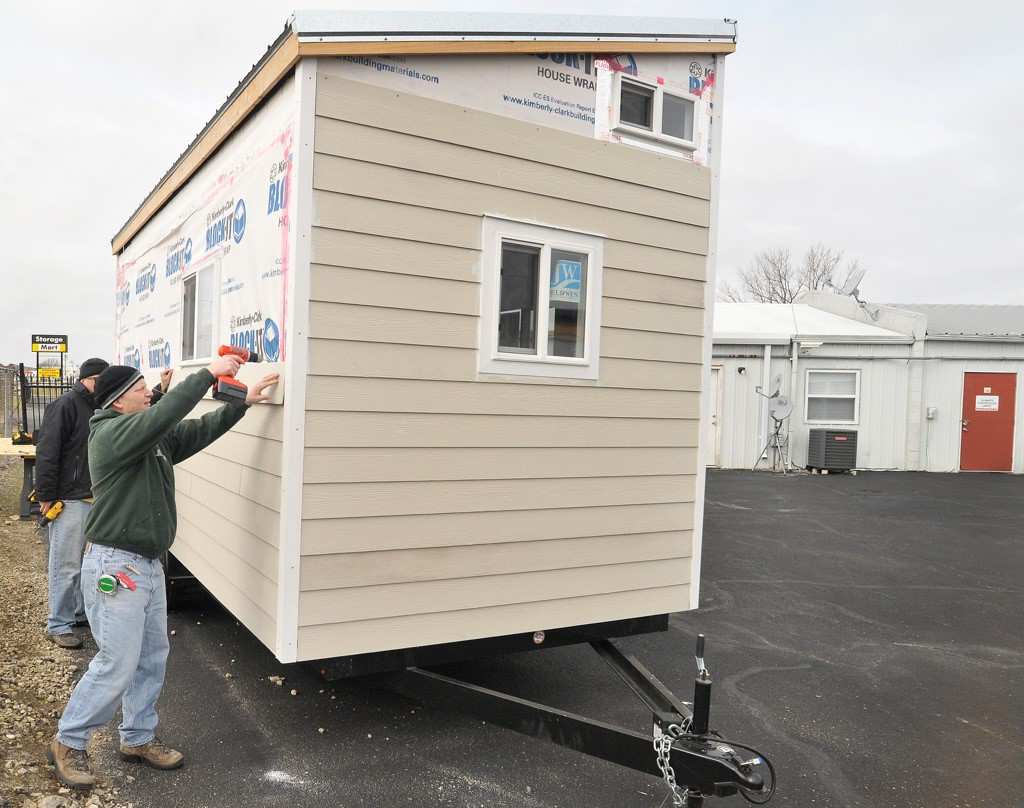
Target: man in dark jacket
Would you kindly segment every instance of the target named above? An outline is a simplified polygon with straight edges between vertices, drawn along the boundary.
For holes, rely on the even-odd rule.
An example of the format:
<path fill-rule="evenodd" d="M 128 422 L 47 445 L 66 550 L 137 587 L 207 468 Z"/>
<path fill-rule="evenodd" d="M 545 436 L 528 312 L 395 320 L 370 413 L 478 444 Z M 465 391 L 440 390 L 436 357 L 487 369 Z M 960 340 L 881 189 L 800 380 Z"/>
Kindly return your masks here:
<path fill-rule="evenodd" d="M 69 787 L 87 789 L 96 783 L 85 751 L 91 733 L 106 724 L 121 706 L 120 753 L 127 759 L 137 759 L 161 770 L 180 767 L 184 755 L 162 744 L 155 736 L 158 720 L 155 706 L 163 684 L 168 648 L 165 581 L 160 557 L 171 545 L 177 528 L 173 465 L 202 450 L 238 422 L 251 404 L 268 400 L 263 391 L 278 381 L 277 373 L 268 375 L 251 387 L 244 403 L 229 403 L 197 419 L 184 420 L 218 376 L 235 375 L 241 362 L 238 357 L 226 356 L 182 380 L 151 407 L 151 394 L 140 372 L 127 366 L 111 366 L 98 379 L 95 398 L 100 409 L 91 420 L 90 461 L 95 502 L 85 525 L 88 542 L 82 566 L 82 585 L 86 608 L 99 650 L 71 695 L 48 751 L 58 779 Z"/>
<path fill-rule="evenodd" d="M 46 408 L 36 453 L 35 487 L 41 513 L 46 513 L 54 502 L 62 500 L 64 507 L 58 518 L 48 525 L 49 546 L 48 575 L 49 609 L 46 630 L 51 640 L 63 648 L 79 648 L 83 640 L 72 631 L 74 624 L 84 622 L 85 616 L 80 584 L 81 565 L 85 542 L 84 523 L 92 504 L 87 445 L 90 419 L 94 411 L 93 394 L 98 375 L 108 367 L 108 363 L 99 358 L 90 358 L 81 365 L 78 384 Z"/>

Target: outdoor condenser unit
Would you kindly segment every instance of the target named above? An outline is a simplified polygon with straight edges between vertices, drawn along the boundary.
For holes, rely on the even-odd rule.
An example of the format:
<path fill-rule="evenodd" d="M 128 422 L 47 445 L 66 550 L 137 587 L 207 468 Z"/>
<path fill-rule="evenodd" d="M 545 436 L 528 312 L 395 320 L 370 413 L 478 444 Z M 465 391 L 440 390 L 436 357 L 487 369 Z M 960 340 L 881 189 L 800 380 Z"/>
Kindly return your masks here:
<path fill-rule="evenodd" d="M 832 471 L 846 471 L 857 467 L 857 430 L 810 429 L 809 433 L 807 467 L 817 469 L 826 469 Z"/>

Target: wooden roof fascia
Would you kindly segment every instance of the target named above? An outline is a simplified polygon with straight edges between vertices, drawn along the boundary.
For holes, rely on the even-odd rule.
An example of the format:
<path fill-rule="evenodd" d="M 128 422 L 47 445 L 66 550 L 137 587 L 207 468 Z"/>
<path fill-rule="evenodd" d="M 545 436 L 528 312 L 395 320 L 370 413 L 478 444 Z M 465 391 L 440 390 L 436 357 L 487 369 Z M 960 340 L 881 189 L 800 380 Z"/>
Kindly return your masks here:
<path fill-rule="evenodd" d="M 220 111 L 112 239 L 112 254 L 119 254 L 145 225 L 202 166 L 296 64 L 302 57 L 361 55 L 421 55 L 531 53 L 604 53 L 729 54 L 736 50 L 735 42 L 721 42 L 604 40 L 600 41 L 554 40 L 487 40 L 465 41 L 434 40 L 360 41 L 303 41 L 292 32 L 280 44 L 235 97 Z"/>

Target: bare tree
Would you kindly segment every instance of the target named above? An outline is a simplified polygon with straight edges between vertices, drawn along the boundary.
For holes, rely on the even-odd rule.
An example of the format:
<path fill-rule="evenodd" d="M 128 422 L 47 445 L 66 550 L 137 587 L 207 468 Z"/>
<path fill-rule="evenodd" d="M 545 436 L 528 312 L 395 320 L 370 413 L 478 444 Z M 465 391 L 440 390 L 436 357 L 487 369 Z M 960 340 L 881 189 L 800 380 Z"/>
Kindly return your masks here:
<path fill-rule="evenodd" d="M 807 250 L 800 265 L 794 265 L 789 249 L 779 248 L 764 250 L 756 254 L 749 266 L 740 270 L 738 287 L 725 281 L 718 292 L 721 299 L 732 302 L 792 303 L 801 292 L 819 290 L 831 287 L 840 288 L 858 267 L 857 260 L 848 261 L 844 268 L 840 267 L 843 257 L 842 251 L 817 243 Z"/>

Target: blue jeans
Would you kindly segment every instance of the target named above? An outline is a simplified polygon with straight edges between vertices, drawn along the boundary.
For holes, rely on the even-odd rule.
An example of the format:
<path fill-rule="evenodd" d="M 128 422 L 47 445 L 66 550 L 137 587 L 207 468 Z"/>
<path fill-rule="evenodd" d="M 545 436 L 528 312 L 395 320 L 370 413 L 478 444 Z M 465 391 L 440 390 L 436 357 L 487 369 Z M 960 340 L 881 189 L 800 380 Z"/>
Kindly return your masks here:
<path fill-rule="evenodd" d="M 84 611 L 80 582 L 83 552 L 86 541 L 84 533 L 84 522 L 91 507 L 91 503 L 75 500 L 65 500 L 64 509 L 58 518 L 48 526 L 49 543 L 48 580 L 49 613 L 46 630 L 50 635 L 59 635 L 72 632 L 73 624 L 84 617 Z"/>
<path fill-rule="evenodd" d="M 129 747 L 147 744 L 154 738 L 158 720 L 155 706 L 163 685 L 169 645 L 167 630 L 167 604 L 163 569 L 160 561 L 102 545 L 88 545 L 83 561 L 81 581 L 87 615 L 99 650 L 74 690 L 58 724 L 58 740 L 66 746 L 84 750 L 92 732 L 108 723 L 121 704 L 122 721 L 119 727 L 121 742 Z M 113 573 L 125 572 L 137 585 L 136 592 L 119 585 L 111 596 L 97 590 L 98 577 Z"/>

